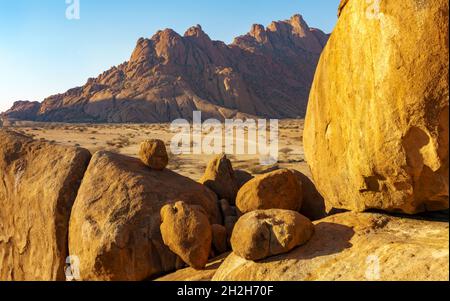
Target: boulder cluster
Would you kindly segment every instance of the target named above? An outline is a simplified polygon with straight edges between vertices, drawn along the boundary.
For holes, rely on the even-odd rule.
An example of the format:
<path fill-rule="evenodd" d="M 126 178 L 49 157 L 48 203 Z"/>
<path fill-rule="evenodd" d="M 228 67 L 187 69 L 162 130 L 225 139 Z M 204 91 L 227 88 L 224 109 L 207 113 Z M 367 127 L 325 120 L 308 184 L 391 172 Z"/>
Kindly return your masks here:
<path fill-rule="evenodd" d="M 209 163 L 203 177 L 198 181 L 209 188 L 217 195 L 220 200 L 218 204 L 222 214 L 222 224 L 209 224 L 205 213 L 197 206 L 192 206 L 179 202 L 174 205 L 168 205 L 163 208 L 161 213 L 162 219 L 161 232 L 164 241 L 174 253 L 181 257 L 185 263 L 196 269 L 204 268 L 208 262 L 209 255 L 213 257 L 225 253 L 231 248 L 235 254 L 250 260 L 260 260 L 275 255 L 286 253 L 298 246 L 306 243 L 312 236 L 314 232 L 314 226 L 310 220 L 298 212 L 302 206 L 302 183 L 292 170 L 278 170 L 258 177 L 246 176 L 246 181 L 238 181 L 231 162 L 224 154 L 216 157 Z M 245 175 L 241 170 L 240 174 Z"/>
<path fill-rule="evenodd" d="M 0 190 L 1 220 L 0 237 L 0 278 L 7 280 L 65 280 L 67 270 L 67 258 L 76 259 L 81 280 L 145 280 L 176 270 L 188 265 L 195 269 L 203 269 L 211 259 L 233 250 L 244 257 L 255 260 L 286 252 L 310 239 L 313 232 L 313 224 L 298 212 L 285 209 L 300 209 L 302 201 L 302 186 L 292 172 L 287 170 L 277 171 L 255 178 L 242 171 L 236 173 L 225 155 L 219 156 L 211 161 L 199 183 L 168 170 L 168 158 L 165 144 L 159 140 L 147 140 L 142 143 L 138 159 L 106 151 L 100 151 L 92 155 L 86 149 L 61 146 L 46 141 L 38 141 L 4 128 L 0 133 L 0 167 L 1 173 Z M 282 193 L 272 200 L 275 191 L 279 191 L 287 186 L 289 193 Z M 252 195 L 259 197 L 247 205 L 245 199 Z"/>
<path fill-rule="evenodd" d="M 251 259 L 242 249 L 229 256 L 214 275 L 213 280 L 449 280 L 448 250 L 449 166 L 449 6 L 448 0 L 406 1 L 382 1 L 376 8 L 371 1 L 342 0 L 339 9 L 339 20 L 320 58 L 310 94 L 304 130 L 304 151 L 317 189 L 323 197 L 328 212 L 352 211 L 327 217 L 315 222 L 315 234 L 305 246 L 266 261 L 256 263 L 241 258 Z M 442 222 L 430 221 L 430 212 L 444 210 Z"/>
<path fill-rule="evenodd" d="M 104 151 L 91 155 L 87 150 L 38 141 L 9 130 L 0 130 L 0 280 L 65 280 L 69 255 L 82 280 L 146 280 L 162 276 L 189 266 L 189 271 L 178 273 L 193 279 L 193 271 L 201 269 L 231 251 L 213 274 L 202 272 L 198 279 L 235 280 L 449 280 L 449 177 L 448 77 L 449 67 L 448 25 L 449 5 L 447 0 L 404 0 L 381 5 L 378 12 L 367 15 L 371 4 L 363 1 L 343 0 L 340 7 L 338 24 L 321 57 L 311 92 L 304 133 L 305 152 L 314 182 L 296 170 L 280 169 L 255 177 L 243 171 L 235 170 L 226 155 L 218 156 L 209 163 L 203 177 L 197 182 L 169 170 L 167 153 L 163 141 L 151 140 L 142 143 L 138 159 Z M 255 27 L 252 33 L 259 41 L 268 40 L 261 28 Z"/>

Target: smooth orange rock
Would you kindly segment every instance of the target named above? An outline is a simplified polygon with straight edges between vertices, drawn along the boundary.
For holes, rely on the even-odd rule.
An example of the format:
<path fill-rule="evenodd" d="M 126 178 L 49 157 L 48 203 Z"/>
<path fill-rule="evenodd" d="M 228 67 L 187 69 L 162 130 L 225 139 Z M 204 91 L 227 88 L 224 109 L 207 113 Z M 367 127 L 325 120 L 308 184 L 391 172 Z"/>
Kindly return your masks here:
<path fill-rule="evenodd" d="M 342 2 L 338 23 L 321 57 L 311 91 L 304 133 L 304 143 L 306 158 L 312 172 L 316 186 L 326 201 L 327 207 L 362 211 L 373 209 L 412 214 L 449 208 L 449 118 L 449 35 L 449 4 L 447 0 L 428 0 L 382 1 L 379 7 L 367 1 L 347 0 Z"/>
<path fill-rule="evenodd" d="M 148 140 L 141 143 L 140 147 L 139 156 L 142 162 L 151 168 L 157 170 L 161 170 L 165 169 L 169 161 L 167 152 L 165 144 L 163 141 L 156 139 Z"/>
<path fill-rule="evenodd" d="M 255 178 L 248 182 L 239 190 L 236 202 L 237 207 L 241 213 L 247 213 L 255 210 L 274 209 L 284 209 L 298 211 L 302 205 L 302 191 L 301 184 L 292 171 L 286 169 L 282 169 Z"/>

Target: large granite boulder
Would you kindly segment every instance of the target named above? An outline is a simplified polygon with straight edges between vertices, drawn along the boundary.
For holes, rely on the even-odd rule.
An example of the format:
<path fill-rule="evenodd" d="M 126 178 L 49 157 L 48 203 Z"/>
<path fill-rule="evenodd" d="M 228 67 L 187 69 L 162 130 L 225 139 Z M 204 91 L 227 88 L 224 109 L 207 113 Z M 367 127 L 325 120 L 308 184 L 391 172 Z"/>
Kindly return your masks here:
<path fill-rule="evenodd" d="M 176 256 L 163 242 L 160 230 L 161 221 L 160 212 L 162 207 L 176 201 L 182 201 L 188 204 L 201 206 L 207 214 L 211 224 L 221 224 L 222 220 L 216 195 L 206 187 L 187 178 L 168 170 L 158 171 L 152 170 L 137 159 L 109 152 L 98 152 L 93 157 L 85 175 L 72 211 L 69 233 L 69 254 L 80 257 L 80 275 L 83 280 L 143 280 L 156 275 L 174 270 L 180 263 Z"/>
<path fill-rule="evenodd" d="M 347 281 L 382 280 L 386 281 L 431 280 L 449 281 L 449 222 L 438 222 L 409 219 L 402 217 L 394 217 L 371 213 L 350 213 L 335 215 L 315 222 L 315 233 L 308 243 L 288 253 L 256 262 L 246 260 L 234 254 L 230 255 L 220 267 L 212 280 L 221 281 L 330 281 L 340 280 Z"/>
<path fill-rule="evenodd" d="M 412 214 L 424 211 L 442 210 L 449 208 L 449 154 L 448 150 L 449 120 L 449 34 L 449 2 L 445 0 L 418 1 L 414 0 L 396 1 L 381 0 L 378 6 L 369 1 L 347 0 L 342 2 L 338 23 L 320 59 L 311 92 L 305 125 L 304 138 L 305 153 L 318 189 L 325 199 L 328 207 L 361 211 L 368 209 L 378 209 Z"/>
<path fill-rule="evenodd" d="M 28 137 L 11 131 L 0 130 L 0 279 L 15 281 L 41 281 L 65 280 L 65 267 L 68 254 L 67 240 L 70 214 L 81 180 L 89 162 L 91 155 L 87 150 L 79 148 L 58 146 L 47 142 L 35 141 Z"/>

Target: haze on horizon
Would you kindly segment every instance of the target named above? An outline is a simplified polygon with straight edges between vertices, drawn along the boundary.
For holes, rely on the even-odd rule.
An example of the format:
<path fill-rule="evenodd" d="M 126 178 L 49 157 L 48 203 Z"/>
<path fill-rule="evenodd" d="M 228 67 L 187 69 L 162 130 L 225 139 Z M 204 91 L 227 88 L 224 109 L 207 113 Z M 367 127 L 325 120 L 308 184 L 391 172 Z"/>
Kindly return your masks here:
<path fill-rule="evenodd" d="M 311 27 L 319 28 L 326 32 L 331 32 L 336 22 L 339 0 L 248 0 L 244 1 L 232 0 L 225 2 L 198 0 L 193 3 L 189 1 L 175 0 L 168 2 L 133 0 L 124 2 L 109 0 L 80 0 L 81 8 L 80 20 L 66 20 L 66 0 L 49 0 L 44 3 L 31 0 L 0 1 L 0 71 L 0 112 L 9 109 L 14 101 L 21 100 L 40 101 L 51 95 L 64 92 L 71 88 L 83 85 L 89 77 L 94 77 L 113 66 L 128 60 L 139 38 L 151 36 L 160 29 L 171 28 L 181 34 L 192 25 L 199 24 L 212 39 L 231 43 L 234 37 L 247 33 L 252 24 L 258 23 L 266 26 L 273 21 L 289 19 L 292 15 L 300 13 Z"/>

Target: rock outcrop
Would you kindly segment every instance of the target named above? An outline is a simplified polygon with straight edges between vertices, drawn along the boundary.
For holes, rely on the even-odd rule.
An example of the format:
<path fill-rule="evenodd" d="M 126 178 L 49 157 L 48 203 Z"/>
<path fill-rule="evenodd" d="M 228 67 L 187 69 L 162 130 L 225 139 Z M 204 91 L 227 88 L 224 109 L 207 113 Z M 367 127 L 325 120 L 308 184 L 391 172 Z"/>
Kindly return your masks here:
<path fill-rule="evenodd" d="M 449 281 L 449 222 L 437 222 L 425 221 L 368 213 L 345 213 L 326 218 L 315 222 L 315 234 L 307 244 L 296 249 L 287 254 L 277 256 L 258 262 L 248 261 L 234 254 L 230 255 L 220 267 L 212 279 L 218 281 L 329 281 L 338 280 L 359 281 L 370 280 L 401 281 L 430 280 Z"/>
<path fill-rule="evenodd" d="M 89 79 L 85 85 L 45 99 L 35 114 L 24 113 L 16 106 L 3 115 L 37 121 L 134 123 L 145 122 L 170 122 L 179 118 L 192 119 L 192 111 L 202 111 L 205 118 L 213 117 L 219 119 L 235 117 L 256 116 L 276 118 L 294 118 L 305 115 L 308 96 L 317 63 L 328 36 L 318 29 L 310 28 L 299 14 L 286 21 L 274 22 L 266 29 L 261 25 L 254 25 L 248 34 L 237 38 L 231 45 L 211 40 L 200 26 L 192 27 L 182 36 L 170 29 L 158 31 L 151 39 L 143 38 L 139 39 L 129 61 L 114 67 L 95 78 Z"/>
<path fill-rule="evenodd" d="M 39 102 L 21 101 L 16 101 L 13 105 L 7 112 L 8 113 L 3 116 L 8 118 L 9 119 L 14 120 L 34 120 L 36 117 L 40 109 L 41 104 Z"/>
<path fill-rule="evenodd" d="M 275 209 L 269 210 L 260 210 L 251 212 L 241 217 L 235 226 L 231 239 L 231 243 L 234 254 L 246 259 L 256 261 L 275 255 L 286 253 L 298 246 L 305 244 L 312 236 L 314 232 L 314 226 L 309 219 L 294 211 Z"/>
<path fill-rule="evenodd" d="M 234 204 L 239 187 L 234 172 L 231 162 L 224 154 L 213 159 L 208 165 L 203 176 L 199 181 L 202 184 L 208 187 L 218 195 L 219 199 L 225 199 Z"/>
<path fill-rule="evenodd" d="M 240 212 L 244 214 L 255 210 L 276 209 L 283 209 L 297 211 L 302 207 L 302 191 L 301 182 L 298 181 L 297 178 L 292 171 L 286 169 L 282 169 L 255 178 L 246 183 L 239 191 L 236 200 L 236 205 Z"/>
<path fill-rule="evenodd" d="M 83 280 L 143 280 L 162 273 L 171 271 L 179 267 L 177 257 L 163 242 L 160 230 L 161 219 L 160 212 L 162 207 L 176 201 L 182 201 L 188 204 L 201 206 L 207 214 L 211 224 L 222 224 L 222 219 L 215 194 L 206 187 L 189 179 L 168 170 L 160 171 L 151 170 L 137 159 L 107 152 L 98 152 L 93 157 L 87 170 L 72 210 L 69 233 L 69 250 L 71 255 L 78 256 L 81 262 L 80 275 Z"/>
<path fill-rule="evenodd" d="M 139 156 L 142 162 L 151 168 L 155 170 L 163 170 L 167 167 L 169 160 L 168 155 L 165 144 L 163 141 L 156 139 L 148 140 L 141 143 L 140 147 Z"/>
<path fill-rule="evenodd" d="M 0 265 L 0 279 L 4 281 L 40 281 L 65 280 L 65 267 L 68 254 L 67 241 L 70 213 L 79 186 L 91 156 L 87 150 L 79 148 L 58 146 L 47 142 L 37 141 L 23 135 L 10 131 L 0 130 Z"/>
<path fill-rule="evenodd" d="M 373 11 L 372 4 L 366 1 L 347 0 L 342 2 L 338 23 L 320 59 L 311 92 L 304 134 L 305 153 L 318 189 L 325 199 L 328 207 L 361 211 L 372 209 L 401 212 L 412 214 L 425 211 L 449 209 L 449 126 L 449 44 L 449 4 L 447 0 L 414 1 L 410 0 L 392 2 L 382 1 L 378 11 Z"/>
<path fill-rule="evenodd" d="M 161 224 L 160 228 L 164 244 L 168 246 L 172 252 L 176 254 L 188 265 L 195 269 L 202 269 L 206 266 L 211 251 L 213 232 L 206 213 L 202 207 L 189 205 L 183 202 L 179 202 L 164 206 L 161 211 Z"/>

